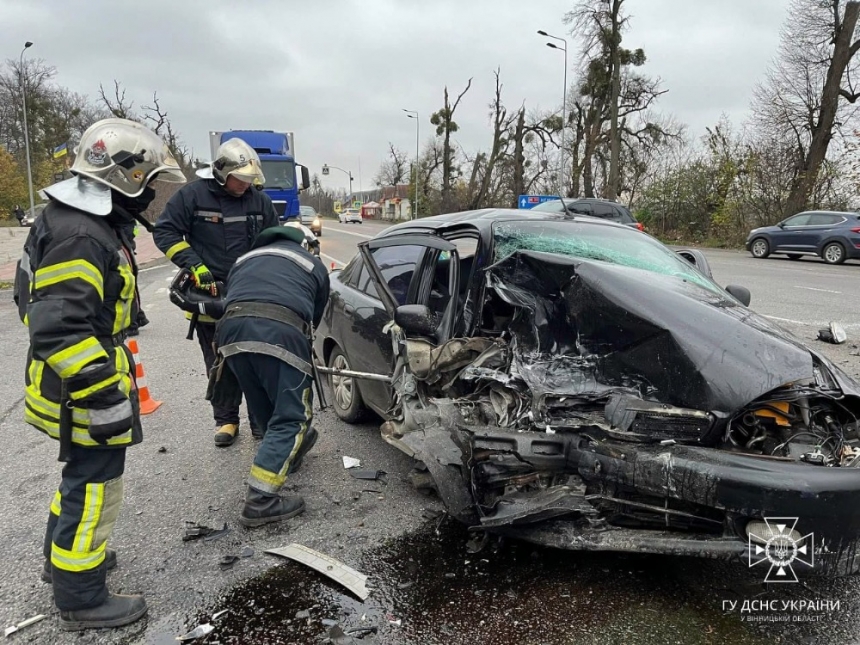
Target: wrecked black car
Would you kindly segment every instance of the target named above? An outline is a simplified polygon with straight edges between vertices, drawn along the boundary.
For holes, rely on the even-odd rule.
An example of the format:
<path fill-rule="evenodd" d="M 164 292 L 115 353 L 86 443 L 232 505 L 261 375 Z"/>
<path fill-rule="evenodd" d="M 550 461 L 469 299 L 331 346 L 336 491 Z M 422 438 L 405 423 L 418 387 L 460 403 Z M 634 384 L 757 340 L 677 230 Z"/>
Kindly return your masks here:
<path fill-rule="evenodd" d="M 452 516 L 474 529 L 565 549 L 623 551 L 723 558 L 752 563 L 754 554 L 790 551 L 817 573 L 841 575 L 857 571 L 860 530 L 860 391 L 857 384 L 825 358 L 749 308 L 749 291 L 716 284 L 702 255 L 695 251 L 674 252 L 643 232 L 591 218 L 491 209 L 432 217 L 400 224 L 359 245 L 359 253 L 343 270 L 332 272 L 332 297 L 315 341 L 318 356 L 336 373 L 329 375 L 335 412 L 345 421 L 356 422 L 368 407 L 383 417 L 382 438 L 417 460 L 413 482 L 436 490 Z"/>

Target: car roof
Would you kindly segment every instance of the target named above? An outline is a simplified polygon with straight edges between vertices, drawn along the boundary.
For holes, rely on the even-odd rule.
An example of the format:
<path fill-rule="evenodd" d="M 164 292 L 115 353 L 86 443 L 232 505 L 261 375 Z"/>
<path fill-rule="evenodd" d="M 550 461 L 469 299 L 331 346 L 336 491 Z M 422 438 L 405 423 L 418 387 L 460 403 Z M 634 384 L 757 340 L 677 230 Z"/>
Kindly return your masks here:
<path fill-rule="evenodd" d="M 603 219 L 586 216 L 574 216 L 551 212 L 535 212 L 530 210 L 503 208 L 488 208 L 484 209 L 450 213 L 403 222 L 391 227 L 380 233 L 379 237 L 397 234 L 418 229 L 428 229 L 436 231 L 467 225 L 482 232 L 489 231 L 494 223 L 498 222 L 535 221 L 570 221 L 630 230 L 628 226 Z"/>

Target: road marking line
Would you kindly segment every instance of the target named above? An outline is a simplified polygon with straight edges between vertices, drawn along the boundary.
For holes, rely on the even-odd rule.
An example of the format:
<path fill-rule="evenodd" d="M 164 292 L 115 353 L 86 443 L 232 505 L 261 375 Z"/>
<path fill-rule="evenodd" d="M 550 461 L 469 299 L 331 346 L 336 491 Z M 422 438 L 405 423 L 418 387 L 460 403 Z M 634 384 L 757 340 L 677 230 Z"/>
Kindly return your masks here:
<path fill-rule="evenodd" d="M 329 227 L 329 230 L 336 232 L 363 238 L 368 239 L 373 239 L 375 236 L 346 231 L 338 228 L 333 228 Z"/>
<path fill-rule="evenodd" d="M 169 288 L 163 287 L 156 289 L 156 294 L 162 294 L 167 292 Z"/>
<path fill-rule="evenodd" d="M 811 326 L 823 328 L 828 326 L 831 322 L 811 321 L 813 322 L 777 317 L 778 316 L 762 315 L 766 318 L 777 321 L 790 323 L 805 326 Z M 844 329 L 851 329 L 860 327 L 860 323 L 840 323 Z"/>
<path fill-rule="evenodd" d="M 837 294 L 841 294 L 841 292 L 839 291 L 823 289 L 803 286 L 795 285 L 795 288 L 810 290 L 819 292 L 823 292 Z"/>

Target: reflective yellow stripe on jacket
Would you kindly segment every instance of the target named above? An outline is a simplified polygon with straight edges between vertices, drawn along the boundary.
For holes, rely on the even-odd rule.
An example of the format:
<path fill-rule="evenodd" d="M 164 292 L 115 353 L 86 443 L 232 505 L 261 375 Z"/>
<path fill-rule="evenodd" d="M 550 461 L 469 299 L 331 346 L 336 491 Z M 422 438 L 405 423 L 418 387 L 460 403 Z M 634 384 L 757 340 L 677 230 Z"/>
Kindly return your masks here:
<path fill-rule="evenodd" d="M 76 259 L 51 265 L 37 269 L 34 278 L 34 289 L 38 290 L 67 280 L 79 279 L 85 281 L 96 289 L 100 298 L 104 299 L 104 279 L 100 271 L 92 264 L 86 260 Z"/>

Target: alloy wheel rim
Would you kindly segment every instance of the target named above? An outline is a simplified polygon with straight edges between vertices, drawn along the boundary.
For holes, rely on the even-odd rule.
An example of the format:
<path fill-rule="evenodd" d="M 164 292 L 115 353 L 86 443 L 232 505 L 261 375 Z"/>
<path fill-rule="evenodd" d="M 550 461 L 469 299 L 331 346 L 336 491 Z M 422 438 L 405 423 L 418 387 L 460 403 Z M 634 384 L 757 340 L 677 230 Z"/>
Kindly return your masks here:
<path fill-rule="evenodd" d="M 753 250 L 755 255 L 759 256 L 763 255 L 766 250 L 766 243 L 762 240 L 757 240 L 753 246 Z"/>
<path fill-rule="evenodd" d="M 826 250 L 825 255 L 829 262 L 834 262 L 838 261 L 841 257 L 842 253 L 840 248 L 834 245 L 830 245 Z"/>
<path fill-rule="evenodd" d="M 335 400 L 339 408 L 343 410 L 348 410 L 352 404 L 354 383 L 351 377 L 332 375 L 332 388 L 334 392 Z M 339 370 L 349 370 L 350 368 L 347 359 L 342 355 L 338 355 L 333 362 L 332 367 Z"/>

